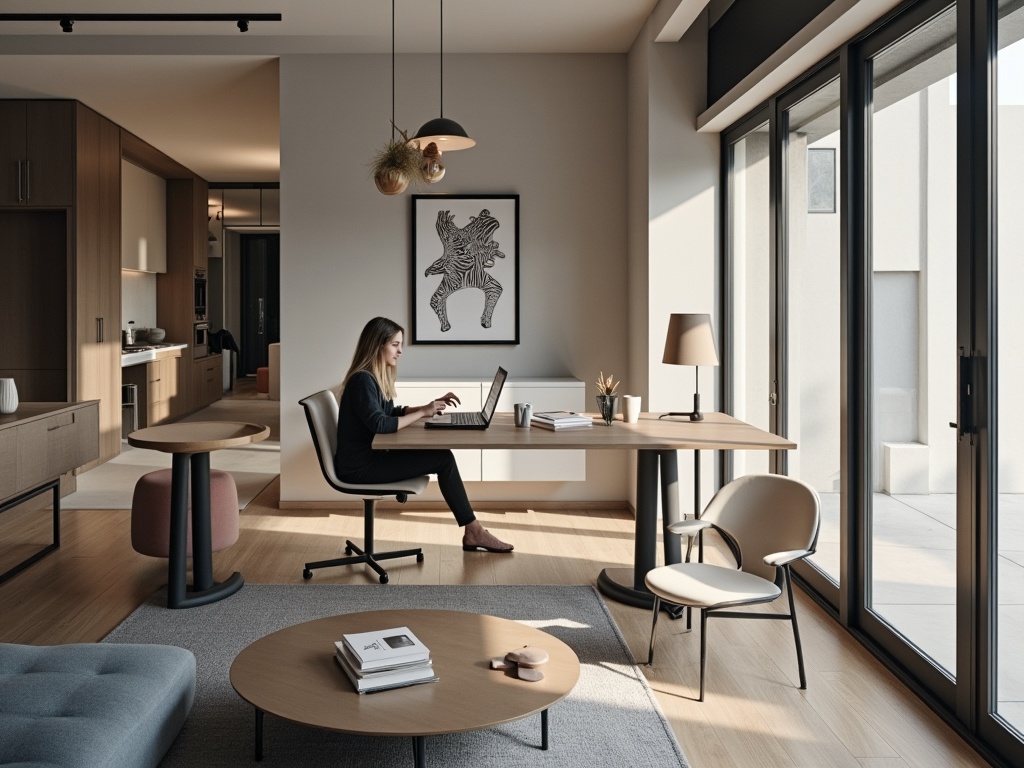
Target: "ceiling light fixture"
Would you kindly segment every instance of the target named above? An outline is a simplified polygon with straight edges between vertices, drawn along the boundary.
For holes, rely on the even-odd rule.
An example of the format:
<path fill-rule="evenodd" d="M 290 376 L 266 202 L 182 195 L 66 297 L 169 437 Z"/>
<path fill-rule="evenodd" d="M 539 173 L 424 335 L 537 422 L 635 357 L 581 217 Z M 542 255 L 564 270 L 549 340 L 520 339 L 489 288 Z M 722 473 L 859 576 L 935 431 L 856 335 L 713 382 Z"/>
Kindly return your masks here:
<path fill-rule="evenodd" d="M 425 123 L 411 140 L 421 152 L 426 150 L 431 143 L 435 144 L 438 152 L 437 159 L 443 151 L 454 151 L 473 147 L 476 143 L 467 133 L 463 127 L 455 121 L 443 116 L 443 0 L 440 0 L 440 49 L 439 53 L 440 69 L 440 116 Z M 443 175 L 443 167 L 440 174 Z"/>
<path fill-rule="evenodd" d="M 184 14 L 169 13 L 165 14 L 101 13 L 80 13 L 72 14 L 48 13 L 35 14 L 5 13 L 0 15 L 0 22 L 11 21 L 57 21 L 64 33 L 72 33 L 75 21 L 98 22 L 185 22 L 235 21 L 240 32 L 247 32 L 251 21 L 282 21 L 282 15 L 261 13 L 245 14 L 234 13 Z"/>

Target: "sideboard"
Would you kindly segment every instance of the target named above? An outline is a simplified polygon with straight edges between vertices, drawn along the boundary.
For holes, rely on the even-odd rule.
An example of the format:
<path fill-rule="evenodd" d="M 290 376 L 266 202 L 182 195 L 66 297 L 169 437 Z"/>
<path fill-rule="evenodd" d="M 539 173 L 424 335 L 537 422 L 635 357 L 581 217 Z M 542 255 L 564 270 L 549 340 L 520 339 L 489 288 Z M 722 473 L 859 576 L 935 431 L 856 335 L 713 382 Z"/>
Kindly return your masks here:
<path fill-rule="evenodd" d="M 0 574 L 0 584 L 60 546 L 60 477 L 96 459 L 99 455 L 99 400 L 91 400 L 75 403 L 21 403 L 14 414 L 0 415 L 0 513 L 5 512 L 47 491 L 53 492 L 53 542 Z"/>
<path fill-rule="evenodd" d="M 520 451 L 507 450 L 454 450 L 454 454 L 464 481 L 586 481 L 586 452 L 581 450 Z M 512 411 L 514 403 L 529 402 L 535 412 L 557 410 L 585 411 L 585 383 L 573 378 L 507 379 L 497 405 L 497 412 Z M 491 379 L 400 379 L 396 386 L 397 393 L 396 404 L 419 406 L 451 390 L 461 399 L 460 411 L 480 411 L 491 385 Z"/>

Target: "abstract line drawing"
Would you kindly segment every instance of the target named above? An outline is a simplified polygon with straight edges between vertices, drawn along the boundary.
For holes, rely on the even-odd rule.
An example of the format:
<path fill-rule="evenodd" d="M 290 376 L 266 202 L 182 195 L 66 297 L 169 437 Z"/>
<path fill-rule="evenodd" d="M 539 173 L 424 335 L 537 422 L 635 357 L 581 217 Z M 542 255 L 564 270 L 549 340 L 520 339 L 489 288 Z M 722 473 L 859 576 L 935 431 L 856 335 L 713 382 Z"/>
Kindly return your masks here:
<path fill-rule="evenodd" d="M 486 271 L 495 265 L 495 258 L 505 258 L 493 236 L 501 223 L 484 207 L 477 216 L 471 216 L 468 224 L 460 229 L 455 223 L 454 216 L 450 210 L 437 211 L 436 230 L 443 248 L 443 255 L 426 268 L 424 276 L 442 275 L 441 281 L 431 298 L 430 305 L 437 316 L 442 333 L 451 329 L 447 311 L 447 300 L 455 292 L 469 288 L 480 289 L 484 295 L 484 305 L 480 321 L 482 328 L 490 328 L 495 307 L 504 289 L 499 281 Z"/>
<path fill-rule="evenodd" d="M 429 194 L 412 196 L 411 225 L 411 344 L 470 344 L 518 345 L 520 341 L 520 257 L 519 194 Z"/>

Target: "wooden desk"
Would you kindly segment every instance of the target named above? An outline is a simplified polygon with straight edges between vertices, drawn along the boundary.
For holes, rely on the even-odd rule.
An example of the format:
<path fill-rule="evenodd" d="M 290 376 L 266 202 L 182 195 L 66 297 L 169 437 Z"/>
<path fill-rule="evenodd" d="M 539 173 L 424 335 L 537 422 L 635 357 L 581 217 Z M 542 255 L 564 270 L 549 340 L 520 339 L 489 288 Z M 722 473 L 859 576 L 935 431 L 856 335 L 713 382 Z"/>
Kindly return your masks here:
<path fill-rule="evenodd" d="M 203 605 L 222 599 L 236 592 L 244 583 L 241 573 L 236 572 L 224 582 L 215 585 L 212 570 L 212 541 L 210 511 L 210 451 L 239 446 L 266 439 L 270 431 L 268 426 L 241 422 L 183 422 L 138 430 L 128 435 L 128 443 L 132 446 L 173 453 L 168 573 L 168 608 L 185 608 Z M 190 466 L 192 478 L 191 486 L 193 557 L 193 590 L 189 595 L 186 580 L 186 544 Z"/>
<path fill-rule="evenodd" d="M 657 514 L 660 473 L 664 525 L 679 521 L 677 450 L 792 450 L 797 444 L 722 413 L 706 413 L 703 422 L 692 422 L 684 417 L 658 419 L 658 415 L 645 413 L 635 425 L 617 421 L 608 427 L 596 416 L 593 429 L 553 431 L 535 427 L 530 429 L 515 428 L 512 413 L 496 413 L 488 430 L 425 430 L 422 421 L 394 433 L 377 435 L 373 442 L 373 448 L 390 450 L 431 448 L 532 449 L 637 450 L 637 511 L 635 525 L 634 565 L 632 569 L 604 569 L 598 577 L 598 589 L 607 596 L 627 604 L 650 608 L 654 601 L 644 585 L 645 574 L 656 566 Z M 672 536 L 672 543 L 666 545 L 666 562 L 679 562 L 678 540 Z"/>
<path fill-rule="evenodd" d="M 579 679 L 579 659 L 568 645 L 545 632 L 514 621 L 481 614 L 434 610 L 395 610 L 345 614 L 302 623 L 270 634 L 242 649 L 230 667 L 230 682 L 239 695 L 256 708 L 255 760 L 262 760 L 264 712 L 295 722 L 334 731 L 364 735 L 412 737 L 415 765 L 420 768 L 426 765 L 425 737 L 487 728 L 541 712 L 541 749 L 548 749 L 548 709 L 569 694 Z M 364 695 L 358 694 L 334 659 L 334 643 L 344 634 L 406 625 L 429 649 L 438 682 Z M 528 644 L 546 649 L 550 656 L 541 681 L 531 684 L 489 667 L 489 660 Z M 301 765 L 302 755 L 294 755 L 294 760 Z"/>

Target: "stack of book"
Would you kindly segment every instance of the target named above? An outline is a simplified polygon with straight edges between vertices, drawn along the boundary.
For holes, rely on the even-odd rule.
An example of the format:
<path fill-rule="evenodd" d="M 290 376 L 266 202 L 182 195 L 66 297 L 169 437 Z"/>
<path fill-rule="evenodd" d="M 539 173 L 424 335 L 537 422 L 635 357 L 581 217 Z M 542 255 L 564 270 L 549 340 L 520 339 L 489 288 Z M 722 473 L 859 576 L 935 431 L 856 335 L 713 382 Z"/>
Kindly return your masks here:
<path fill-rule="evenodd" d="M 432 666 L 429 650 L 406 626 L 367 632 L 342 635 L 343 639 L 335 642 L 336 649 L 335 658 L 359 694 L 437 681 Z"/>
<path fill-rule="evenodd" d="M 552 412 L 540 412 L 533 414 L 531 421 L 533 425 L 552 430 L 579 429 L 591 428 L 593 424 L 592 418 L 570 411 L 554 411 Z"/>

